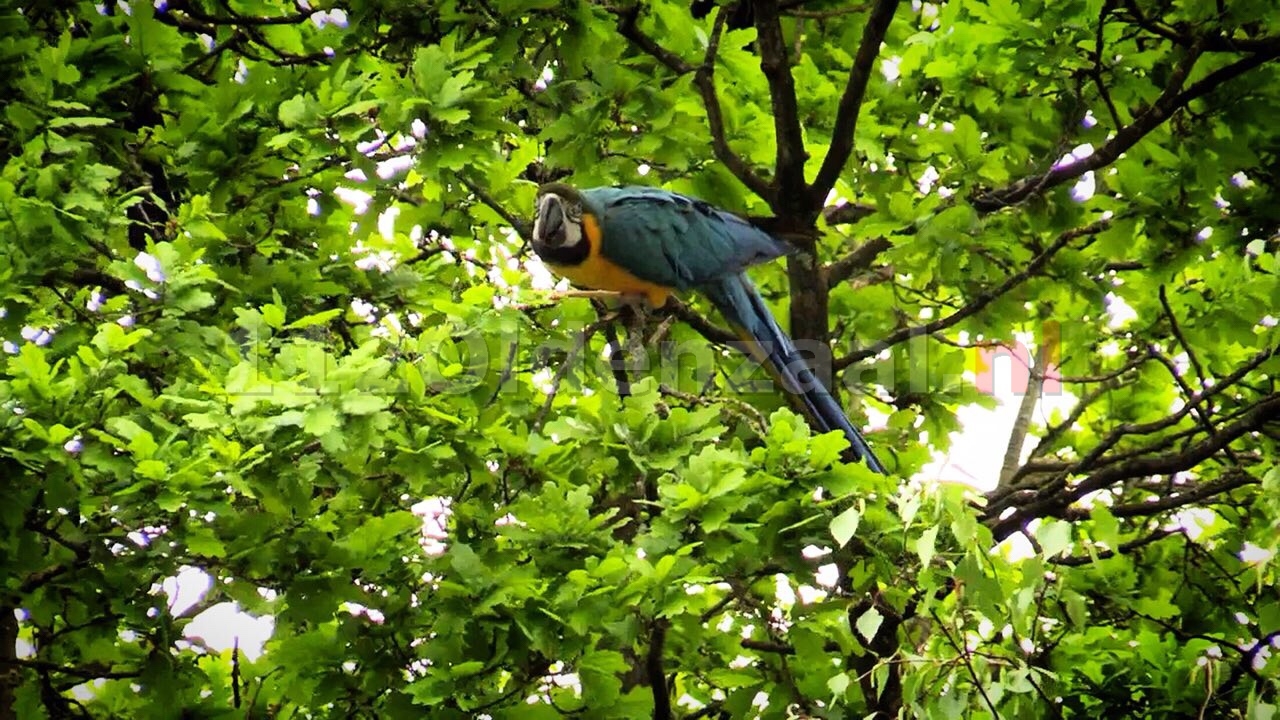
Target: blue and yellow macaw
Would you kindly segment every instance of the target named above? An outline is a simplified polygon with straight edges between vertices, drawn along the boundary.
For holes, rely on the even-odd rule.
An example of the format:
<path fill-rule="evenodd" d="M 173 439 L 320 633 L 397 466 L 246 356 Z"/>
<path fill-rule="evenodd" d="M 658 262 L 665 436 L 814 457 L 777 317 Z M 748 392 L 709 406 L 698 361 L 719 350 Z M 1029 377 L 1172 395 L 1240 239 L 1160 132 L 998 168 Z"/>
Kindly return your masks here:
<path fill-rule="evenodd" d="M 735 215 L 689 197 L 661 189 L 637 186 L 578 189 L 562 183 L 549 183 L 539 188 L 531 246 L 549 269 L 579 287 L 628 296 L 641 296 L 654 308 L 662 307 L 674 292 L 695 289 L 705 294 L 786 392 L 797 392 L 818 432 L 842 431 L 849 441 L 854 454 L 876 472 L 886 472 L 834 398 L 812 372 L 790 338 L 782 331 L 745 272 L 746 268 L 788 254 L 794 248 Z"/>

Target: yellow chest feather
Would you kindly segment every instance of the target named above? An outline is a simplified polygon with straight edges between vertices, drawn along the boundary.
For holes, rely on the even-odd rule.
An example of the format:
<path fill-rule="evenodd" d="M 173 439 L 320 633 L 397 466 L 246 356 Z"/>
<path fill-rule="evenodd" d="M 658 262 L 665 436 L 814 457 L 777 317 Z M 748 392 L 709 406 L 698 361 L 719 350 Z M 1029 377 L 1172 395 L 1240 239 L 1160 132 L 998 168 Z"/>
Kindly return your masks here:
<path fill-rule="evenodd" d="M 594 216 L 584 215 L 582 219 L 584 239 L 590 244 L 590 252 L 586 260 L 576 265 L 548 264 L 548 268 L 557 274 L 568 279 L 574 285 L 583 288 L 645 296 L 652 307 L 662 307 L 672 293 L 671 289 L 637 277 L 625 269 L 606 259 L 601 252 L 601 232 Z"/>

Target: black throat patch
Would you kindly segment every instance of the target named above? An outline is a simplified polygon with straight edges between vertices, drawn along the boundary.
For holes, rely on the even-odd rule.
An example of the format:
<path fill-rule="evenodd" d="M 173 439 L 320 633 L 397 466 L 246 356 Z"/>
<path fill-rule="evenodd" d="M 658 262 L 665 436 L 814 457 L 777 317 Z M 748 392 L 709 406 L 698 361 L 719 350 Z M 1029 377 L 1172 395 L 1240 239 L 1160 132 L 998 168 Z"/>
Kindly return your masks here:
<path fill-rule="evenodd" d="M 584 235 L 575 245 L 549 247 L 535 239 L 531 244 L 533 249 L 538 256 L 545 262 L 552 265 L 567 266 L 574 266 L 582 264 L 588 259 L 590 252 L 590 242 L 585 236 L 585 230 Z"/>

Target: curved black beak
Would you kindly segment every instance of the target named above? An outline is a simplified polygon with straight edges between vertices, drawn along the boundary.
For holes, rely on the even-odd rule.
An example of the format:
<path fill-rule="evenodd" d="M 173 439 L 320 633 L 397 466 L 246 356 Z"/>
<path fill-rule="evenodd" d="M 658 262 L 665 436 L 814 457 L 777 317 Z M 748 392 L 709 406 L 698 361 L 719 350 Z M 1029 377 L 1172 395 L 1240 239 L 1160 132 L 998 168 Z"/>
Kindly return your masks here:
<path fill-rule="evenodd" d="M 559 197 L 551 193 L 542 197 L 539 203 L 538 217 L 535 226 L 535 241 L 551 248 L 560 247 L 565 242 L 567 235 L 564 211 Z"/>

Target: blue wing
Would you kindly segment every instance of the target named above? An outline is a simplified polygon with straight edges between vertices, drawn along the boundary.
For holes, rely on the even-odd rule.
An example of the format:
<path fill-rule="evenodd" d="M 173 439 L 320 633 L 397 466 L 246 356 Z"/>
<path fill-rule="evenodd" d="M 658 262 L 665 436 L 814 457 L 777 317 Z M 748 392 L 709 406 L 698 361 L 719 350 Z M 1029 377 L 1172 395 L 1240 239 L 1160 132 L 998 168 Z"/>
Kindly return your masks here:
<path fill-rule="evenodd" d="M 788 254 L 794 248 L 752 225 L 744 219 L 687 196 L 656 188 L 630 186 L 615 188 L 595 188 L 583 191 L 584 198 L 600 219 L 603 238 L 602 253 L 609 260 L 645 280 L 680 290 L 695 288 L 741 272 L 747 267 Z"/>
<path fill-rule="evenodd" d="M 746 342 L 748 352 L 767 367 L 785 392 L 796 394 L 819 432 L 841 431 L 850 442 L 854 456 L 880 474 L 886 472 L 862 436 L 811 369 L 789 336 L 782 331 L 744 271 L 748 267 L 789 253 L 793 248 L 739 217 L 717 209 L 701 201 L 660 189 L 634 186 L 618 188 L 595 188 L 581 192 L 590 210 L 599 218 L 603 237 L 601 251 L 605 258 L 644 280 L 680 290 L 695 288 L 702 290 Z"/>

